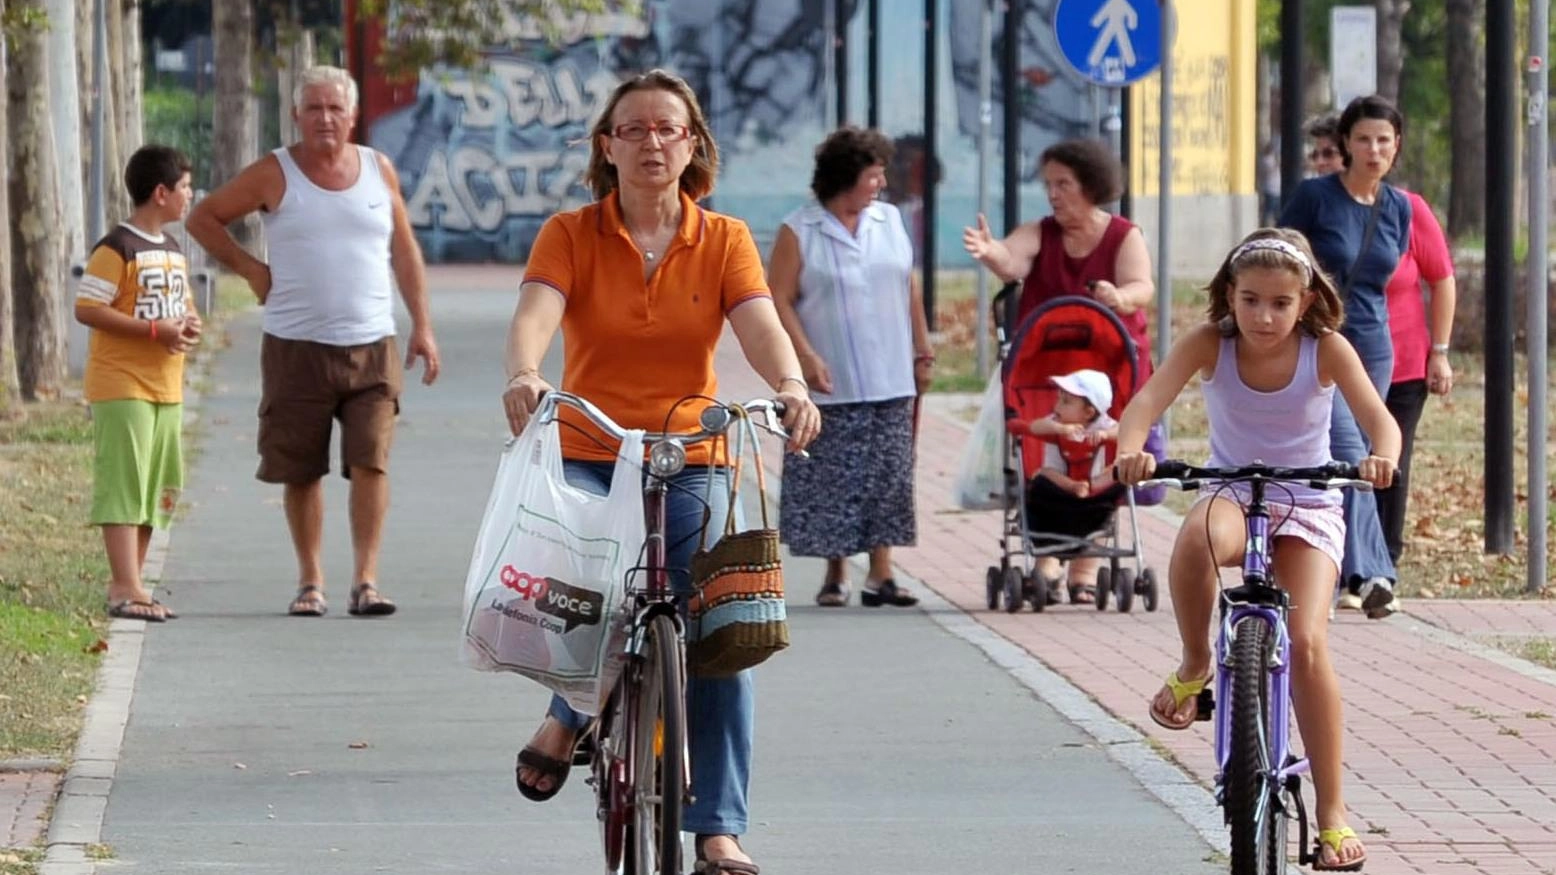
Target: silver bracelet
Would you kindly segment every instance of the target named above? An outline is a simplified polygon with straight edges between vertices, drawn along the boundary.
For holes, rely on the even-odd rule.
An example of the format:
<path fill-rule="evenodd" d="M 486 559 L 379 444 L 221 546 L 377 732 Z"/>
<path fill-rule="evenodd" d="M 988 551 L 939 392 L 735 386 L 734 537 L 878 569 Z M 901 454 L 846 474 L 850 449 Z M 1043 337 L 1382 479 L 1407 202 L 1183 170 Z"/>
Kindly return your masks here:
<path fill-rule="evenodd" d="M 774 387 L 775 391 L 781 391 L 783 384 L 787 382 L 794 382 L 799 384 L 808 394 L 809 390 L 808 383 L 802 377 L 796 376 L 785 376 L 780 378 Z"/>
<path fill-rule="evenodd" d="M 1446 343 L 1439 344 L 1431 344 L 1430 352 L 1445 355 L 1450 351 L 1450 345 Z"/>

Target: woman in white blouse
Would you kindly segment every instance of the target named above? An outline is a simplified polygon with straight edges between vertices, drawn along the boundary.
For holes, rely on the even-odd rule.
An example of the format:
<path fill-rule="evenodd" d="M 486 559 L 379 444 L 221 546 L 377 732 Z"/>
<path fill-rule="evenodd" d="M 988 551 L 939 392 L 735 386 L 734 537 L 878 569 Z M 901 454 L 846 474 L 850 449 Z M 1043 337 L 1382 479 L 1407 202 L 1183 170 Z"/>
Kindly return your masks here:
<path fill-rule="evenodd" d="M 865 606 L 916 604 L 917 598 L 894 583 L 890 549 L 916 541 L 913 475 L 914 406 L 916 397 L 928 388 L 934 360 L 908 234 L 897 208 L 876 198 L 884 188 L 892 144 L 878 131 L 847 127 L 835 131 L 817 148 L 811 188 L 816 200 L 788 215 L 778 232 L 769 265 L 769 283 L 781 318 L 800 357 L 803 372 L 826 425 L 805 459 L 791 454 L 785 461 L 781 500 L 782 538 L 794 555 L 825 557 L 829 564 L 816 601 L 823 606 L 844 606 L 850 597 L 845 563 L 850 556 L 868 552 L 871 564 L 859 598 Z"/>

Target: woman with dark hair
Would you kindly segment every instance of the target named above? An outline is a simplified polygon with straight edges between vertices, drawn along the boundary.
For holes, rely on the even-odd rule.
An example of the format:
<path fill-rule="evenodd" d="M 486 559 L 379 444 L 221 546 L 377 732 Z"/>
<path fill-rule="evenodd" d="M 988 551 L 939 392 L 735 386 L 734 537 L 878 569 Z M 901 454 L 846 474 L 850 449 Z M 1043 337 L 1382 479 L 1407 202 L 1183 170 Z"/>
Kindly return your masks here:
<path fill-rule="evenodd" d="M 717 174 L 718 150 L 694 93 L 684 80 L 660 69 L 625 80 L 611 95 L 591 132 L 587 180 L 598 201 L 548 218 L 536 238 L 522 282 L 508 340 L 503 406 L 512 432 L 519 435 L 550 385 L 539 369 L 559 326 L 564 335 L 563 390 L 586 397 L 622 426 L 653 431 L 696 431 L 703 405 L 681 402 L 690 396 L 717 396 L 714 351 L 727 321 L 750 363 L 784 405 L 791 450 L 803 449 L 822 427 L 791 344 L 774 309 L 754 242 L 744 222 L 700 208 L 696 202 L 711 193 Z M 754 693 L 748 670 L 729 677 L 690 677 L 686 689 L 693 799 L 684 812 L 684 827 L 695 835 L 696 872 L 753 874 L 759 871 L 737 841 L 748 827 L 747 797 L 753 738 Z M 687 449 L 687 468 L 671 479 L 667 497 L 667 552 L 672 587 L 683 594 L 691 588 L 686 566 L 706 532 L 722 532 L 727 513 L 728 465 L 705 443 Z M 569 775 L 576 744 L 591 719 L 555 696 L 544 721 L 518 757 L 517 788 L 526 798 L 542 802 L 555 796 Z M 608 494 L 617 449 L 582 417 L 563 415 L 562 450 L 568 483 L 595 494 Z"/>
<path fill-rule="evenodd" d="M 850 596 L 845 564 L 849 556 L 867 552 L 871 563 L 859 597 L 864 606 L 912 606 L 918 599 L 894 582 L 890 548 L 915 544 L 913 424 L 915 397 L 927 389 L 934 359 L 908 233 L 896 207 L 879 200 L 893 148 L 877 131 L 844 126 L 817 147 L 811 188 L 816 200 L 788 215 L 779 229 L 770 261 L 768 281 L 780 316 L 797 351 L 805 379 L 825 414 L 826 430 L 810 448 L 808 459 L 792 455 L 785 458 L 781 498 L 782 538 L 794 555 L 826 557 L 828 566 L 816 601 L 823 606 L 845 606 Z"/>
<path fill-rule="evenodd" d="M 1023 282 L 1015 324 L 1044 302 L 1062 296 L 1075 295 L 1093 298 L 1117 313 L 1136 345 L 1140 364 L 1140 385 L 1151 375 L 1147 309 L 1155 294 L 1149 253 L 1143 235 L 1131 221 L 1103 210 L 1099 205 L 1117 200 L 1123 192 L 1122 168 L 1108 146 L 1095 139 L 1061 141 L 1042 152 L 1039 163 L 1053 215 L 1019 226 L 1001 241 L 993 238 L 985 217 L 979 214 L 977 227 L 964 229 L 963 240 L 966 251 L 1005 282 Z M 1068 579 L 1072 602 L 1092 603 L 1098 559 L 1077 559 L 1069 562 Z M 1058 581 L 1049 581 L 1050 592 L 1056 591 Z"/>
<path fill-rule="evenodd" d="M 1354 345 L 1380 395 L 1388 393 L 1394 362 L 1385 289 L 1410 244 L 1412 207 L 1405 194 L 1385 181 L 1398 156 L 1403 131 L 1403 115 L 1385 98 L 1374 95 L 1356 98 L 1342 112 L 1335 132 L 1342 152 L 1342 171 L 1303 181 L 1282 214 L 1281 224 L 1307 236 L 1323 270 L 1340 286 L 1345 318 L 1341 333 Z M 1383 534 L 1374 493 L 1350 490 L 1345 493 L 1346 542 L 1340 582 L 1361 601 L 1369 618 L 1382 619 L 1397 610 L 1393 590 L 1397 575 Z M 1354 463 L 1367 456 L 1367 444 L 1345 400 L 1337 395 L 1331 423 L 1331 452 L 1336 460 Z"/>

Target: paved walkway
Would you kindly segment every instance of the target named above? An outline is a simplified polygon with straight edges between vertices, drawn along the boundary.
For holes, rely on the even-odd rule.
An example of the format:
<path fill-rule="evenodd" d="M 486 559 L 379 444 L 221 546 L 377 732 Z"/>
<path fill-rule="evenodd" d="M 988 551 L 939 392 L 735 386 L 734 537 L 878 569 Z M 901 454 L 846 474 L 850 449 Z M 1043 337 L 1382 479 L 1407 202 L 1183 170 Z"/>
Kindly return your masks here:
<path fill-rule="evenodd" d="M 252 355 L 241 331 L 211 394 L 206 445 L 190 488 L 203 507 L 175 534 L 169 572 L 186 619 L 152 631 L 103 838 L 140 871 L 413 871 L 488 871 L 468 859 L 513 860 L 505 847 L 545 831 L 576 855 L 590 852 L 580 790 L 558 807 L 518 805 L 502 779 L 512 738 L 538 707 L 537 696 L 451 666 L 445 552 L 474 528 L 466 492 L 490 468 L 500 341 L 488 335 L 508 314 L 511 272 L 463 268 L 434 271 L 440 327 L 451 317 L 467 327 L 443 336 L 446 367 L 474 384 L 411 391 L 396 470 L 427 469 L 411 483 L 399 480 L 389 546 L 401 574 L 392 590 L 411 610 L 387 624 L 267 622 L 284 597 L 290 566 L 275 500 L 251 481 Z M 881 624 L 877 613 L 807 610 L 816 565 L 794 561 L 788 569 L 799 646 L 764 672 L 765 706 L 759 844 L 764 860 L 803 873 L 817 861 L 801 835 L 839 843 L 843 854 L 891 852 L 892 871 L 941 872 L 970 861 L 1049 870 L 1057 859 L 1015 851 L 1075 843 L 1086 871 L 1120 871 L 1100 832 L 1081 822 L 1098 800 L 1119 799 L 1142 824 L 1130 844 L 1151 846 L 1156 871 L 1190 872 L 1210 851 L 1127 778 L 1085 754 L 1097 741 L 1065 730 L 1053 712 L 920 621 Z M 1517 603 L 1411 602 L 1410 613 L 1379 623 L 1342 613 L 1331 636 L 1346 681 L 1348 800 L 1372 851 L 1370 873 L 1554 873 L 1556 861 L 1556 675 L 1480 645 L 1487 637 L 1556 633 L 1556 600 Z M 1209 786 L 1211 749 L 1206 727 L 1170 734 L 1148 721 L 1145 704 L 1178 654 L 1169 600 L 1154 615 L 1058 606 L 1041 615 L 985 611 L 983 569 L 997 558 L 998 515 L 955 511 L 947 496 L 966 425 L 930 407 L 922 423 L 918 482 L 920 546 L 897 553 L 901 570 L 939 593 L 927 612 L 944 630 L 956 608 L 1058 674 Z M 0 838 L 13 847 L 31 842 L 54 781 L 0 777 Z M 742 398 L 764 391 L 730 343 L 721 352 L 722 395 Z M 1149 561 L 1162 574 L 1174 526 L 1167 514 L 1145 513 L 1139 521 Z M 1000 777 L 1005 750 L 1038 751 L 1019 791 Z M 525 859 L 524 872 L 584 871 L 563 853 Z M 893 751 L 900 779 L 881 783 L 872 759 Z M 882 654 L 913 654 L 903 671 L 881 671 Z M 823 679 L 834 700 L 794 695 Z M 778 765 L 812 761 L 798 775 L 779 777 Z M 1186 797 L 1214 821 L 1206 793 Z M 900 702 L 903 695 L 933 700 L 933 711 Z M 331 544 L 344 543 L 338 513 L 331 517 Z M 1012 659 L 982 645 L 1002 669 Z"/>
<path fill-rule="evenodd" d="M 1347 797 L 1355 827 L 1370 846 L 1370 874 L 1461 873 L 1549 875 L 1556 872 L 1556 675 L 1461 638 L 1539 634 L 1556 636 L 1556 599 L 1525 602 L 1410 602 L 1409 613 L 1377 623 L 1352 612 L 1341 613 L 1331 631 L 1331 646 L 1344 683 L 1347 730 Z M 1145 613 L 1138 600 L 1131 614 L 1062 605 L 1040 614 L 992 612 L 985 609 L 984 568 L 998 560 L 999 513 L 958 511 L 950 498 L 957 457 L 968 433 L 965 420 L 930 405 L 921 423 L 917 489 L 919 546 L 896 553 L 897 565 L 1088 693 L 1107 711 L 1141 731 L 1207 788 L 1214 782 L 1210 723 L 1176 734 L 1150 722 L 1146 705 L 1178 658 L 1178 640 L 1164 574 L 1176 525 L 1170 513 L 1142 512 L 1138 518 L 1147 559 L 1163 581 L 1163 602 L 1157 614 Z M 760 382 L 732 348 L 719 360 L 725 396 L 760 393 Z"/>

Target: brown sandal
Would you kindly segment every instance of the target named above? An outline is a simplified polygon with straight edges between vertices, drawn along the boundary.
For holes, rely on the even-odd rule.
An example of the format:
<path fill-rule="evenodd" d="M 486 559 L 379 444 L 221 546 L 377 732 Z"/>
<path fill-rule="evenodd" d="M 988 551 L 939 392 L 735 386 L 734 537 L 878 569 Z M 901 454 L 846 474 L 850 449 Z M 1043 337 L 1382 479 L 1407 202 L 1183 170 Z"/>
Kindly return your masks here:
<path fill-rule="evenodd" d="M 393 602 L 382 597 L 373 583 L 365 582 L 357 585 L 351 590 L 347 613 L 354 616 L 387 616 L 396 612 L 397 606 Z"/>
<path fill-rule="evenodd" d="M 717 836 L 700 834 L 695 836 L 694 843 L 696 858 L 693 872 L 699 875 L 719 875 L 724 872 L 730 875 L 759 875 L 761 869 L 756 863 L 726 859 L 710 860 L 706 857 L 704 846 L 707 840 Z M 730 838 L 735 839 L 737 847 L 739 846 L 738 837 L 730 835 Z"/>
<path fill-rule="evenodd" d="M 300 587 L 289 605 L 287 612 L 289 616 L 300 617 L 322 617 L 327 613 L 328 605 L 323 595 L 322 589 L 319 585 L 308 584 Z"/>

